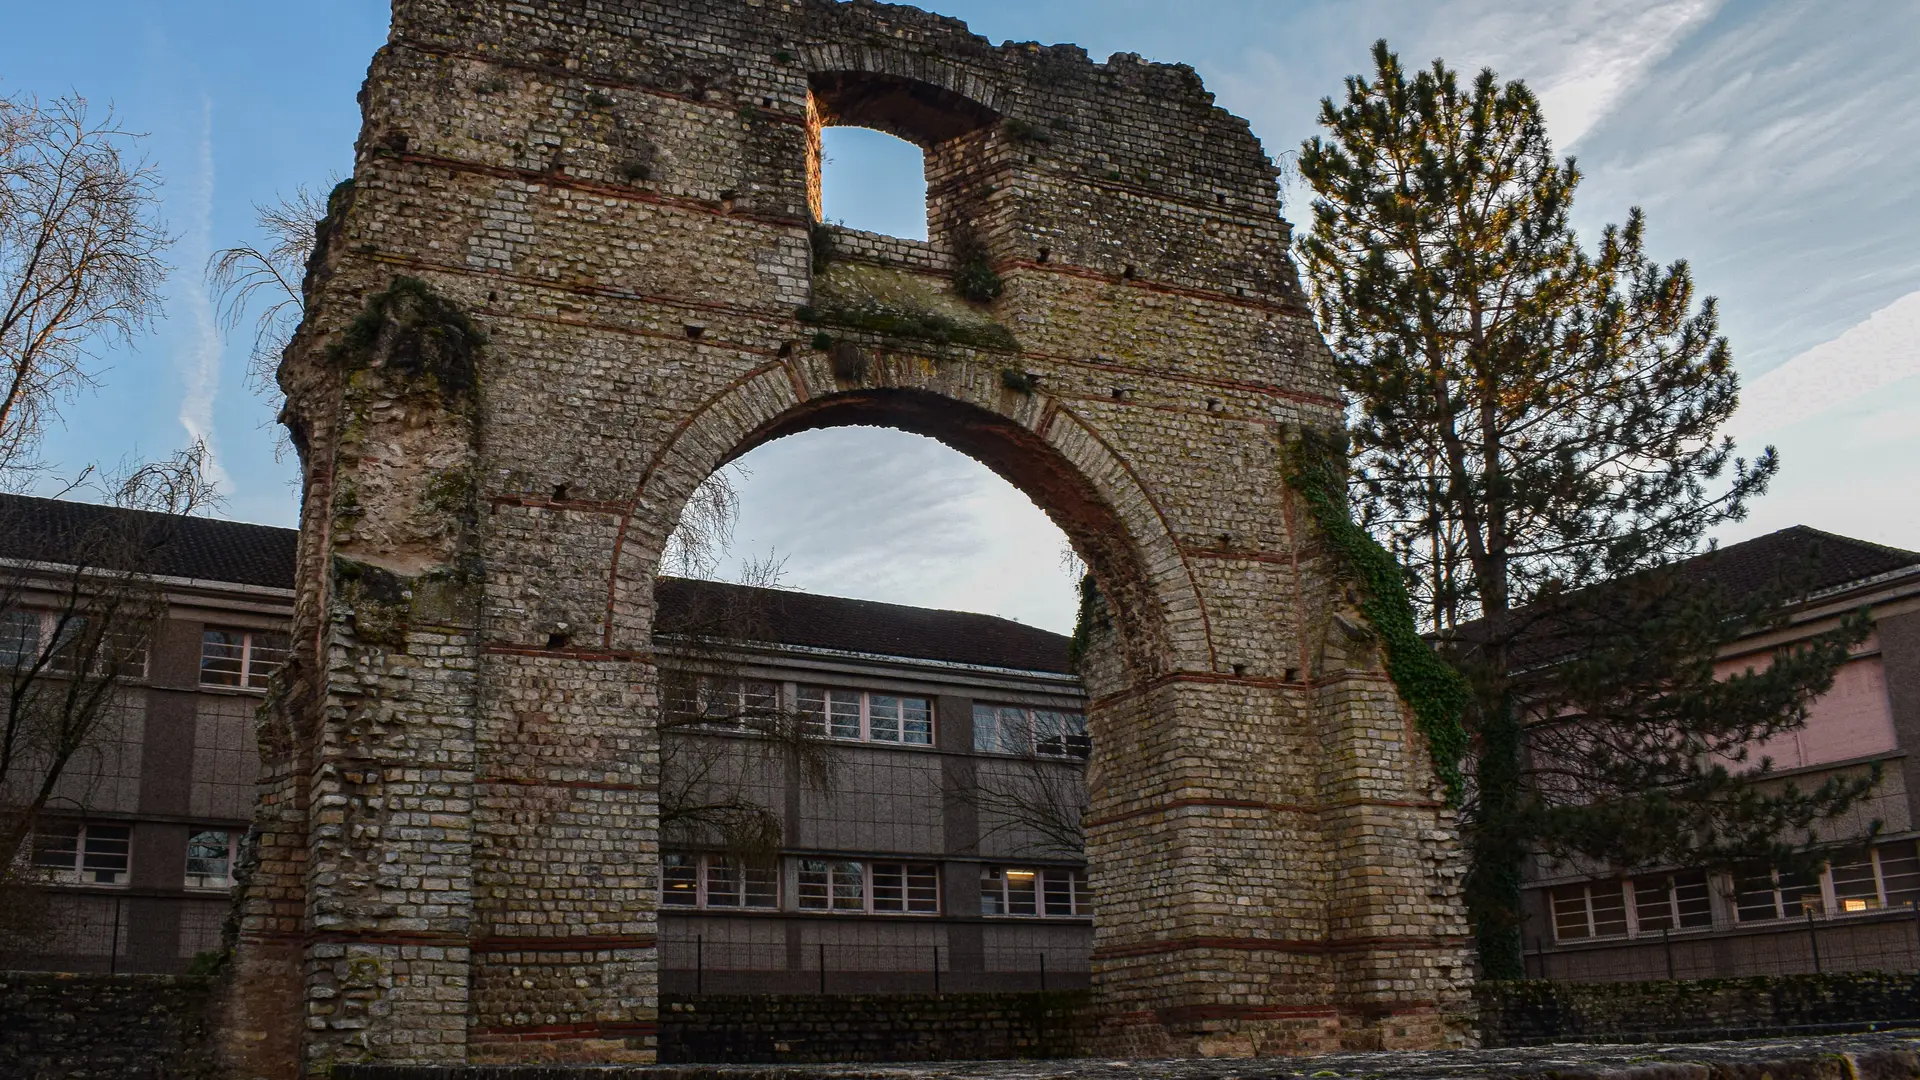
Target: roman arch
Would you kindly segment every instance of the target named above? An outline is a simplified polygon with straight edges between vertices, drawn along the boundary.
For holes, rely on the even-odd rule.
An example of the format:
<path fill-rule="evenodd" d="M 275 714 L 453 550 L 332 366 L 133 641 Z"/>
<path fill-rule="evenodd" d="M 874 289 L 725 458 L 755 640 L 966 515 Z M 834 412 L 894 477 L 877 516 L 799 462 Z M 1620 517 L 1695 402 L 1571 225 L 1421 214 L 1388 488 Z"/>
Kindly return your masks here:
<path fill-rule="evenodd" d="M 1096 65 L 1074 46 L 990 45 L 955 22 L 905 7 L 818 0 L 395 0 L 393 37 L 371 65 L 353 183 L 336 194 L 310 274 L 308 317 L 281 371 L 306 483 L 295 657 L 261 734 L 266 767 L 225 1043 L 247 1075 L 294 1076 L 299 1062 L 646 1061 L 656 1023 L 653 573 L 686 497 L 710 470 L 767 439 L 825 424 L 887 424 L 941 438 L 1017 483 L 1059 522 L 1093 567 L 1112 617 L 1087 664 L 1095 747 L 1089 853 L 1097 893 L 1096 1002 L 1112 1053 L 1242 1053 L 1444 1044 L 1469 971 L 1450 823 L 1426 751 L 1370 645 L 1353 640 L 1349 588 L 1282 479 L 1286 433 L 1340 424 L 1338 393 L 1290 264 L 1271 165 L 1244 123 L 1216 108 L 1192 71 L 1122 55 Z M 931 240 L 920 244 L 817 224 L 821 126 L 874 126 L 926 149 Z"/>

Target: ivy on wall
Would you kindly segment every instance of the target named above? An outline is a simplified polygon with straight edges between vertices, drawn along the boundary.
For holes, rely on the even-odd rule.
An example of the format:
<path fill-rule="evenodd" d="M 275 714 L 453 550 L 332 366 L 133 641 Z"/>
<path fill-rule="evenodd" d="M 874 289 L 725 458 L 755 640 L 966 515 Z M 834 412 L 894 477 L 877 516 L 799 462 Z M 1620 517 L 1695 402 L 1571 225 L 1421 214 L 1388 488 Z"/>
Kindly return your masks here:
<path fill-rule="evenodd" d="M 1360 609 L 1384 643 L 1389 674 L 1429 742 L 1436 770 L 1447 790 L 1449 804 L 1460 805 L 1465 780 L 1461 764 L 1469 743 L 1462 721 L 1472 695 L 1464 677 L 1438 655 L 1418 631 L 1403 569 L 1396 559 L 1351 518 L 1346 497 L 1345 448 L 1322 433 L 1303 428 L 1300 438 L 1287 446 L 1288 483 L 1308 508 L 1328 543 L 1360 585 Z"/>

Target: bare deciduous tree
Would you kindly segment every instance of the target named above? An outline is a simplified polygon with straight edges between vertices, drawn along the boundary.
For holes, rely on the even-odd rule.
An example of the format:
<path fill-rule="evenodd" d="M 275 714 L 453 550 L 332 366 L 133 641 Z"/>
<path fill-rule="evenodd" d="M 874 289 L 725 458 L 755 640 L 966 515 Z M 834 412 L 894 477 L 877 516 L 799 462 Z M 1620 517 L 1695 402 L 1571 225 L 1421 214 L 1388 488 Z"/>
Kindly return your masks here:
<path fill-rule="evenodd" d="M 14 507 L 0 517 L 0 533 L 15 551 L 57 551 L 58 561 L 17 557 L 0 564 L 0 727 L 0 954 L 21 949 L 37 935 L 45 906 L 31 888 L 38 876 L 25 850 L 42 816 L 50 810 L 86 811 L 98 772 L 89 760 L 118 717 L 125 685 L 144 674 L 150 643 L 166 612 L 166 593 L 154 576 L 183 516 L 214 504 L 218 497 L 206 478 L 208 453 L 200 444 L 160 461 L 137 465 L 106 481 L 103 493 L 115 508 L 150 512 L 133 514 L 80 513 L 56 522 L 36 508 Z"/>
<path fill-rule="evenodd" d="M 276 372 L 282 353 L 305 314 L 303 280 L 317 241 L 318 224 L 327 217 L 329 197 L 302 185 L 289 197 L 254 207 L 259 243 L 219 249 L 210 259 L 206 269 L 207 284 L 219 301 L 221 316 L 229 331 L 237 329 L 251 313 L 255 324 L 248 368 L 249 385 L 259 394 L 277 394 Z M 337 180 L 327 187 L 338 191 Z"/>
<path fill-rule="evenodd" d="M 0 97 L 0 360 L 5 387 L 0 393 L 0 484 L 16 489 L 31 481 L 38 438 L 66 395 L 94 383 L 97 347 L 143 329 L 159 311 L 159 286 L 167 270 L 160 256 L 171 240 L 156 216 L 158 178 L 152 169 L 132 155 L 137 136 L 119 127 L 111 113 L 94 121 L 85 99 L 73 95 L 44 104 L 31 96 Z"/>

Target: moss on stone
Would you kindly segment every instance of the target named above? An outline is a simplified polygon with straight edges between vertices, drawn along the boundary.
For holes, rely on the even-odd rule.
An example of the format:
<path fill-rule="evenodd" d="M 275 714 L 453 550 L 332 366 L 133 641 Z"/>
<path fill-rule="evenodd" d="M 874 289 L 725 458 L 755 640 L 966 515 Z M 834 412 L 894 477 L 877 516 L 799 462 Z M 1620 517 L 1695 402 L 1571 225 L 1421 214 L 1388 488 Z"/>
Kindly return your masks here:
<path fill-rule="evenodd" d="M 797 317 L 811 325 L 837 327 L 900 340 L 1001 352 L 1018 352 L 1020 346 L 1011 331 L 940 286 L 939 279 L 898 269 L 861 264 L 835 263 L 815 279 L 815 303 L 797 310 Z"/>
<path fill-rule="evenodd" d="M 1345 491 L 1345 449 L 1338 441 L 1306 428 L 1299 439 L 1287 445 L 1288 485 L 1301 496 L 1334 551 L 1357 580 L 1363 596 L 1359 607 L 1385 643 L 1388 672 L 1400 695 L 1414 713 L 1417 726 L 1427 737 L 1437 772 L 1445 786 L 1450 804 L 1459 806 L 1465 784 L 1461 764 L 1469 742 L 1462 720 L 1472 697 L 1465 678 L 1437 654 L 1418 631 L 1402 565 L 1351 518 Z"/>
<path fill-rule="evenodd" d="M 334 591 L 339 600 L 351 610 L 355 635 L 361 642 L 404 650 L 411 606 L 410 583 L 400 575 L 377 566 L 336 555 L 333 560 Z"/>
<path fill-rule="evenodd" d="M 369 298 L 363 310 L 328 354 L 348 375 L 378 367 L 422 392 L 434 392 L 448 409 L 462 409 L 470 405 L 479 380 L 479 354 L 488 339 L 459 306 L 435 293 L 422 279 L 398 275 L 385 290 Z"/>

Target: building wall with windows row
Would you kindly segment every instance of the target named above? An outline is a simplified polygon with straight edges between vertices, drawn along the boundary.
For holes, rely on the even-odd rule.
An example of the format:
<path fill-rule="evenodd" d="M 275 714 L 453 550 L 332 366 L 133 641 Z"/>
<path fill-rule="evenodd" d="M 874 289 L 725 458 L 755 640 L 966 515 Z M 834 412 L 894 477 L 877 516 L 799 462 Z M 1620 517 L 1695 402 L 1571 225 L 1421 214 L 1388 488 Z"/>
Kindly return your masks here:
<path fill-rule="evenodd" d="M 1831 691 L 1812 702 L 1806 727 L 1752 748 L 1743 769 L 1768 759 L 1778 783 L 1810 790 L 1834 778 L 1876 778 L 1868 795 L 1840 819 L 1817 824 L 1818 835 L 1834 842 L 1823 866 L 1781 869 L 1761 864 L 1709 869 L 1681 867 L 1629 872 L 1539 860 L 1531 867 L 1526 895 L 1528 969 L 1534 976 L 1580 980 L 1731 977 L 1744 975 L 1887 968 L 1920 969 L 1920 584 L 1920 555 L 1796 528 L 1727 549 L 1736 561 L 1751 554 L 1787 556 L 1797 542 L 1818 541 L 1824 580 L 1785 626 L 1741 643 L 1719 665 L 1725 675 L 1765 664 L 1774 651 L 1826 629 L 1851 612 L 1869 611 L 1874 630 L 1838 671 Z"/>
<path fill-rule="evenodd" d="M 1065 640 L 1021 627 L 1038 646 L 1027 668 L 878 654 L 900 609 L 851 601 L 825 601 L 857 610 L 861 625 L 835 648 L 755 644 L 682 655 L 677 679 L 671 647 L 663 651 L 670 714 L 692 719 L 668 730 L 663 757 L 665 807 L 679 799 L 703 806 L 740 798 L 777 811 L 785 827 L 777 853 L 733 853 L 711 828 L 665 826 L 660 934 L 663 991 L 672 992 L 868 992 L 1064 988 L 1087 985 L 1093 908 L 1078 832 L 1088 746 L 1079 681 L 1064 671 Z M 754 730 L 785 716 L 828 762 L 830 776 L 813 776 L 786 756 L 782 742 Z M 689 796 L 676 796 L 675 770 L 713 778 Z"/>
<path fill-rule="evenodd" d="M 236 857 L 252 814 L 259 762 L 254 743 L 254 716 L 271 677 L 286 656 L 292 592 L 288 584 L 270 584 L 277 566 L 290 584 L 294 534 L 287 530 L 195 520 L 179 542 L 195 549 L 159 565 L 168 608 L 117 685 L 92 740 L 71 760 L 35 828 L 29 859 L 49 890 L 32 939 L 12 943 L 6 966 L 91 971 L 176 971 L 188 969 L 197 954 L 218 949 Z M 0 664 L 9 670 L 43 652 L 71 575 L 58 568 L 57 551 L 21 551 L 22 542 L 46 544 L 62 530 L 22 540 L 23 520 L 38 523 L 66 512 L 72 505 L 8 496 L 0 507 L 0 552 L 10 584 L 0 619 Z M 19 806 L 36 774 L 15 772 L 5 801 Z"/>

